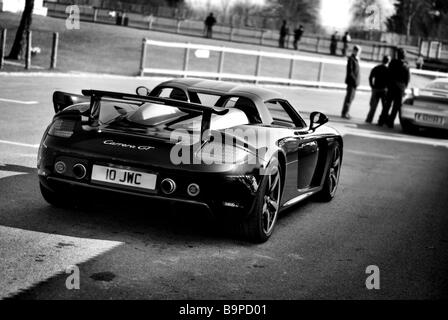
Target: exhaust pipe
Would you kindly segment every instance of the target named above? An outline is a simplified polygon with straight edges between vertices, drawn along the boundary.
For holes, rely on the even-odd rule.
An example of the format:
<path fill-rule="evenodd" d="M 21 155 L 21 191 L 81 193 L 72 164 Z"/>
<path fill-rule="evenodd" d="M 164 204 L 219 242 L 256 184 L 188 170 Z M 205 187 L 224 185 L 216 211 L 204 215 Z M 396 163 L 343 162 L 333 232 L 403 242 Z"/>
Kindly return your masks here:
<path fill-rule="evenodd" d="M 85 166 L 81 164 L 77 163 L 79 164 L 75 164 L 72 169 L 74 175 L 76 179 L 80 180 L 84 178 L 86 175 L 87 171 Z"/>
<path fill-rule="evenodd" d="M 168 194 L 172 194 L 176 189 L 176 184 L 173 180 L 169 178 L 164 178 L 166 179 L 163 179 L 160 186 L 163 193 Z"/>

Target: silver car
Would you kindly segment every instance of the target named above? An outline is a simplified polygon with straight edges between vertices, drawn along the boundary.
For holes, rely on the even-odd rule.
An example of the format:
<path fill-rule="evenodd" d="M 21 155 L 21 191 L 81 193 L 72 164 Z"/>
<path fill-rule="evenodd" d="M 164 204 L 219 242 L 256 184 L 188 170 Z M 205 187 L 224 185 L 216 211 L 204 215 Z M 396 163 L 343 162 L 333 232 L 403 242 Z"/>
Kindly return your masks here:
<path fill-rule="evenodd" d="M 404 132 L 415 132 L 420 127 L 444 129 L 448 131 L 448 78 L 433 80 L 422 89 L 413 88 L 410 93 L 404 99 L 400 114 L 400 122 Z"/>

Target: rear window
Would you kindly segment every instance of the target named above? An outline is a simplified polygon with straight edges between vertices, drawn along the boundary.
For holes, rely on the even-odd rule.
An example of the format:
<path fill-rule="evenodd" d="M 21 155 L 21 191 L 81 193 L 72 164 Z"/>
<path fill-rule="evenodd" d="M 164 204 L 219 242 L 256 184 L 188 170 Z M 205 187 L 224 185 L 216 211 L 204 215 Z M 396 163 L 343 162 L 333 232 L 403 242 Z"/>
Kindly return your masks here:
<path fill-rule="evenodd" d="M 190 112 L 183 111 L 176 107 L 152 103 L 146 103 L 135 111 L 129 114 L 126 119 L 131 122 L 150 127 L 152 127 L 161 125 L 172 130 L 183 129 L 190 131 L 199 131 L 201 127 L 202 114 L 198 112 Z M 245 124 L 249 123 L 247 116 L 240 110 L 234 109 L 223 115 L 212 115 L 210 128 L 213 130 L 223 129 Z"/>
<path fill-rule="evenodd" d="M 100 105 L 99 120 L 100 123 L 105 124 L 109 123 L 118 117 L 123 116 L 129 113 L 129 112 L 137 110 L 138 105 L 103 100 Z"/>

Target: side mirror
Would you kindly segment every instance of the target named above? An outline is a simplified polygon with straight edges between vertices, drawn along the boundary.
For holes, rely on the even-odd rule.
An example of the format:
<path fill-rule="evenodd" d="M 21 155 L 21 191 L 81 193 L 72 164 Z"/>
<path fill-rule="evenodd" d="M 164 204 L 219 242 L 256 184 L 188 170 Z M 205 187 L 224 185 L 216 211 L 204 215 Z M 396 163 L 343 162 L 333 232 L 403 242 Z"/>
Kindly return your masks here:
<path fill-rule="evenodd" d="M 142 96 L 148 96 L 150 92 L 148 88 L 144 86 L 140 86 L 136 88 L 136 94 Z"/>
<path fill-rule="evenodd" d="M 309 130 L 314 130 L 323 125 L 329 121 L 328 117 L 324 114 L 320 112 L 315 112 L 317 111 L 310 113 L 310 121 Z"/>

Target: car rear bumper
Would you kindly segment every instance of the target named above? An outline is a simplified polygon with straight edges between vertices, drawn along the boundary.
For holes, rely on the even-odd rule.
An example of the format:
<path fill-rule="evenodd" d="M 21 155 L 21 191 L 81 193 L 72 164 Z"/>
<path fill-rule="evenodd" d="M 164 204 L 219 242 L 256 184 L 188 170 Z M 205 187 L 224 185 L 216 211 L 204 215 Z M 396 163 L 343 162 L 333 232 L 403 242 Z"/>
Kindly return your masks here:
<path fill-rule="evenodd" d="M 158 168 L 147 165 L 139 165 L 131 164 L 131 168 L 136 171 L 147 171 L 155 173 L 157 177 L 154 190 L 144 190 L 118 185 L 105 185 L 91 180 L 92 168 L 94 164 L 118 166 L 123 167 L 125 163 L 117 162 L 113 158 L 93 157 L 90 153 L 87 158 L 79 154 L 73 154 L 66 150 L 61 151 L 43 144 L 39 150 L 38 163 L 38 173 L 40 182 L 49 189 L 69 195 L 78 191 L 86 191 L 90 194 L 96 191 L 113 193 L 162 200 L 199 206 L 206 208 L 215 215 L 225 215 L 243 217 L 252 209 L 261 177 L 248 172 L 235 174 L 211 173 L 185 172 L 181 170 Z M 165 178 L 169 178 L 176 182 L 176 190 L 171 194 L 165 194 L 161 188 L 161 181 Z M 84 178 L 76 178 L 73 174 L 73 168 L 75 164 L 82 164 L 87 169 Z M 186 189 L 192 183 L 198 184 L 201 192 L 195 196 L 191 196 Z M 66 164 L 67 170 L 62 174 L 57 173 L 54 164 L 62 160 Z"/>
<path fill-rule="evenodd" d="M 403 104 L 401 110 L 400 115 L 401 119 L 407 121 L 415 126 L 441 129 L 448 130 L 448 108 L 445 110 L 439 110 L 410 105 L 411 104 Z"/>

